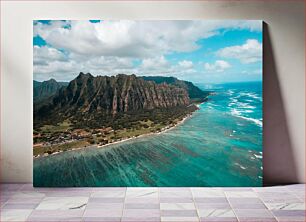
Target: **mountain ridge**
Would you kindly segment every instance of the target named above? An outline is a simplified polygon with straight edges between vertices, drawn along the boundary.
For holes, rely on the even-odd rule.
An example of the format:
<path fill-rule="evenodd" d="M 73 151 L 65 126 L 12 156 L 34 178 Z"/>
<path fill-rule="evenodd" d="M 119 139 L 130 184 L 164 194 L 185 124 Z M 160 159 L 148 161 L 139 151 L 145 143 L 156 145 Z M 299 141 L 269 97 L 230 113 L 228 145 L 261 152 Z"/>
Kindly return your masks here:
<path fill-rule="evenodd" d="M 158 84 L 165 83 L 174 85 L 180 87 L 185 88 L 188 92 L 190 99 L 199 99 L 203 97 L 207 97 L 209 93 L 201 90 L 191 82 L 177 79 L 178 78 L 173 77 L 155 76 L 142 76 L 142 78 L 148 81 L 153 81 Z"/>
<path fill-rule="evenodd" d="M 158 83 L 154 81 L 131 75 L 119 74 L 115 76 L 93 76 L 89 73 L 80 73 L 76 78 L 69 82 L 69 84 L 58 89 L 56 93 L 40 101 L 34 103 L 34 133 L 35 156 L 46 155 L 76 148 L 86 147 L 91 144 L 97 144 L 104 145 L 137 137 L 141 135 L 153 133 L 158 133 L 171 128 L 180 123 L 199 108 L 193 103 L 196 98 L 190 98 L 188 90 L 197 89 L 196 86 L 190 85 L 181 81 L 176 79 L 172 82 L 167 79 Z M 202 96 L 199 101 L 205 101 L 206 97 Z M 48 82 L 54 83 L 55 79 Z"/>
<path fill-rule="evenodd" d="M 34 102 L 40 101 L 56 94 L 57 91 L 62 87 L 68 85 L 68 83 L 66 82 L 58 82 L 54 79 L 52 77 L 51 79 L 41 82 L 34 80 L 33 83 L 33 98 Z"/>
<path fill-rule="evenodd" d="M 68 119 L 78 125 L 93 125 L 97 126 L 99 121 L 100 124 L 111 125 L 111 121 L 133 115 L 149 115 L 144 113 L 153 111 L 165 117 L 165 112 L 171 112 L 174 110 L 179 113 L 184 113 L 183 109 L 190 105 L 197 99 L 202 102 L 206 99 L 208 93 L 200 90 L 190 82 L 179 80 L 173 77 L 157 77 L 160 79 L 152 78 L 148 79 L 134 75 L 119 74 L 115 76 L 94 76 L 89 73 L 85 74 L 82 71 L 76 78 L 69 82 L 67 86 L 61 87 L 52 95 L 44 99 L 34 103 L 34 121 L 35 125 L 52 124 L 61 122 Z M 198 94 L 193 93 L 191 98 L 189 94 L 190 91 Z M 152 120 L 156 119 L 160 118 L 156 115 Z M 192 110 L 197 109 L 192 107 L 187 110 Z M 100 119 L 107 118 L 106 122 Z M 50 83 L 56 80 L 49 80 Z M 195 96 L 201 96 L 200 98 Z"/>
<path fill-rule="evenodd" d="M 139 78 L 142 78 L 147 81 L 152 81 L 158 84 L 166 83 L 172 85 L 174 85 L 180 87 L 185 88 L 188 92 L 190 99 L 199 99 L 208 96 L 209 92 L 201 90 L 201 89 L 196 86 L 191 82 L 190 81 L 180 80 L 175 77 L 155 76 L 139 76 Z M 51 79 L 41 82 L 35 80 L 33 81 L 34 97 L 34 102 L 41 99 L 41 98 L 37 99 L 37 97 L 41 97 L 42 96 L 37 95 L 39 91 L 41 86 L 44 84 L 58 84 L 56 85 L 60 86 L 55 88 L 57 89 L 48 91 L 46 89 L 43 93 L 44 95 L 43 97 L 47 97 L 55 95 L 56 91 L 60 88 L 64 86 L 68 86 L 69 84 L 72 80 L 69 82 L 59 82 L 52 78 Z M 74 79 L 82 77 L 95 77 L 89 73 L 86 74 L 82 72 L 80 72 L 80 74 Z M 116 74 L 119 75 L 127 75 L 125 74 Z M 109 76 L 112 77 L 114 76 Z"/>

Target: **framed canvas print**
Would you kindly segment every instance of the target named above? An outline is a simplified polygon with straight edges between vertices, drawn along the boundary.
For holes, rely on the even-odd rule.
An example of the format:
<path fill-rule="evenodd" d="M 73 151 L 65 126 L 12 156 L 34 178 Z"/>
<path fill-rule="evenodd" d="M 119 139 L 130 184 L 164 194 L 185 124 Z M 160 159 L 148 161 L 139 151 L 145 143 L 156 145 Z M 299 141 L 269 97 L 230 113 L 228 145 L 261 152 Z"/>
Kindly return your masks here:
<path fill-rule="evenodd" d="M 262 21 L 254 20 L 107 20 L 34 20 L 33 25 L 33 97 L 34 111 L 33 135 L 34 187 L 53 187 L 102 186 L 106 187 L 127 186 L 139 187 L 148 186 L 166 187 L 229 186 L 262 186 L 262 129 L 263 125 L 262 112 Z"/>

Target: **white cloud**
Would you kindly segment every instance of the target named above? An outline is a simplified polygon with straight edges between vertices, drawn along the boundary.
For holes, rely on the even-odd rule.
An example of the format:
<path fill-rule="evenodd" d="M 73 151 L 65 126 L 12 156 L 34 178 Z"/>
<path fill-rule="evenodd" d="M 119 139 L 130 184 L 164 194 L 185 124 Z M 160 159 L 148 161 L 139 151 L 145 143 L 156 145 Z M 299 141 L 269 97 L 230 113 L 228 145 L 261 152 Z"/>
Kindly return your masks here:
<path fill-rule="evenodd" d="M 192 61 L 182 60 L 175 64 L 171 64 L 164 56 L 160 56 L 160 57 L 149 58 L 147 59 L 143 59 L 142 62 L 140 66 L 136 68 L 135 73 L 142 75 L 158 75 L 167 76 L 171 75 L 176 77 L 184 75 L 195 72 L 194 68 L 193 70 L 193 65 Z"/>
<path fill-rule="evenodd" d="M 49 47 L 45 46 L 34 46 L 33 49 L 33 55 L 34 65 L 47 65 L 48 62 L 53 61 L 63 61 L 66 59 L 64 54 L 60 51 L 54 48 Z"/>
<path fill-rule="evenodd" d="M 55 48 L 61 48 L 77 54 L 94 56 L 92 55 L 107 56 L 130 57 L 143 58 L 159 56 L 172 52 L 190 52 L 200 48 L 196 41 L 202 38 L 207 38 L 218 34 L 220 28 L 259 30 L 261 22 L 257 21 L 203 21 L 199 20 L 191 21 L 133 21 L 129 20 L 111 21 L 103 21 L 99 23 L 93 23 L 83 20 L 81 21 L 53 21 L 49 24 L 37 23 L 34 27 L 34 35 L 39 35 Z"/>
<path fill-rule="evenodd" d="M 205 63 L 204 66 L 205 70 L 209 72 L 223 72 L 227 69 L 231 67 L 231 65 L 227 62 L 223 60 L 219 60 L 215 61 L 216 62 L 209 64 L 211 63 Z"/>
<path fill-rule="evenodd" d="M 206 38 L 219 34 L 219 29 L 247 29 L 253 31 L 261 31 L 261 21 L 203 21 L 199 20 L 191 21 L 134 21 L 122 20 L 120 21 L 103 21 L 99 23 L 91 23 L 88 21 L 52 21 L 48 24 L 44 24 L 39 22 L 34 22 L 34 36 L 40 35 L 47 42 L 48 46 L 34 46 L 33 50 L 34 58 L 34 74 L 36 79 L 41 80 L 45 80 L 51 77 L 60 80 L 70 80 L 76 76 L 80 71 L 86 72 L 90 72 L 94 75 L 112 75 L 120 73 L 132 74 L 131 73 L 151 75 L 179 75 L 195 73 L 193 61 L 183 60 L 173 64 L 166 60 L 166 55 L 170 53 L 183 52 L 192 52 L 200 47 L 197 42 L 199 39 Z M 137 60 L 137 65 L 133 62 Z"/>
<path fill-rule="evenodd" d="M 192 61 L 184 60 L 182 62 L 181 60 L 178 64 L 180 67 L 189 69 L 193 67 L 193 62 Z"/>
<path fill-rule="evenodd" d="M 88 60 L 80 61 L 75 60 L 71 59 L 63 61 L 49 61 L 43 64 L 39 63 L 35 63 L 34 68 L 35 79 L 40 80 L 45 80 L 51 78 L 51 77 L 62 81 L 69 81 L 77 76 L 81 71 L 85 73 L 89 72 L 95 75 L 115 75 L 119 73 L 132 74 L 137 72 L 133 65 L 133 61 L 130 59 L 114 57 L 104 57 L 102 56 L 100 57 L 89 58 Z"/>
<path fill-rule="evenodd" d="M 218 51 L 217 54 L 218 56 L 226 58 L 233 58 L 238 59 L 243 63 L 245 64 L 257 62 L 262 60 L 262 45 L 258 40 L 252 39 L 248 39 L 245 44 L 241 45 L 226 47 Z"/>
<path fill-rule="evenodd" d="M 104 72 L 113 73 L 116 69 L 116 72 L 119 72 L 119 70 L 132 69 L 133 67 L 133 63 L 132 59 L 116 57 L 108 57 L 100 56 L 102 57 L 98 57 L 92 58 L 87 61 L 83 62 L 84 66 L 84 67 L 88 67 L 88 69 L 95 70 L 100 70 L 100 72 Z"/>
<path fill-rule="evenodd" d="M 250 70 L 245 70 L 241 71 L 242 74 L 249 75 L 258 75 L 258 74 L 262 75 L 262 69 L 258 69 L 252 70 L 254 69 Z"/>
<path fill-rule="evenodd" d="M 159 56 L 161 57 L 157 57 L 145 59 L 142 60 L 141 69 L 146 70 L 156 70 L 169 69 L 171 65 L 169 63 L 165 58 L 164 56 Z"/>

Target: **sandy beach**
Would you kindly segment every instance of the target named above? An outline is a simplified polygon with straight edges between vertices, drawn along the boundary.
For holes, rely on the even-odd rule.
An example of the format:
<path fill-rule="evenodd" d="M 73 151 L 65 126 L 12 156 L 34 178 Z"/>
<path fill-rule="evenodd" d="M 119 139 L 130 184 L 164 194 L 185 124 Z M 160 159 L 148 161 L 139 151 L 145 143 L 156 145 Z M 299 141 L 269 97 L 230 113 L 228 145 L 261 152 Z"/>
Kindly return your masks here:
<path fill-rule="evenodd" d="M 106 144 L 101 146 L 97 146 L 97 148 L 102 148 L 107 147 L 107 146 L 116 144 L 128 141 L 134 139 L 145 137 L 153 135 L 157 135 L 163 133 L 164 133 L 174 128 L 183 123 L 189 118 L 193 115 L 191 114 L 189 114 L 189 115 L 185 117 L 180 121 L 176 124 L 170 127 L 166 127 L 160 130 L 162 131 L 158 132 L 153 132 L 140 135 L 136 137 L 133 137 L 129 138 L 114 142 Z"/>
<path fill-rule="evenodd" d="M 162 131 L 156 132 L 152 132 L 140 135 L 136 137 L 135 136 L 130 138 L 123 139 L 119 141 L 112 142 L 104 145 L 98 146 L 100 145 L 94 145 L 83 147 L 73 148 L 65 151 L 61 151 L 55 152 L 51 154 L 46 154 L 46 153 L 43 155 L 33 156 L 34 159 L 38 158 L 43 157 L 61 154 L 61 153 L 66 152 L 81 150 L 88 148 L 94 148 L 98 149 L 105 148 L 111 145 L 122 143 L 127 141 L 148 136 L 161 134 L 173 129 L 178 126 L 182 124 L 188 119 L 192 117 L 193 113 L 191 114 L 189 114 L 180 121 L 174 125 L 170 127 L 165 127 L 160 130 Z M 200 104 L 195 105 L 199 108 Z"/>

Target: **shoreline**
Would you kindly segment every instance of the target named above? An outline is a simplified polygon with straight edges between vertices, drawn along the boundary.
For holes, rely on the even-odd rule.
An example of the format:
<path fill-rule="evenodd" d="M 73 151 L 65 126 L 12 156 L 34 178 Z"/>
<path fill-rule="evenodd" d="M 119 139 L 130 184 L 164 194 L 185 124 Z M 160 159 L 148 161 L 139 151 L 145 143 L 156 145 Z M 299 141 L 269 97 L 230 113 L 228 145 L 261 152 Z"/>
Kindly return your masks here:
<path fill-rule="evenodd" d="M 196 110 L 195 111 L 191 113 L 186 116 L 180 121 L 174 125 L 170 127 L 167 127 L 167 126 L 161 129 L 161 131 L 157 132 L 152 132 L 143 134 L 136 137 L 134 136 L 129 138 L 123 139 L 119 141 L 112 142 L 104 145 L 98 146 L 100 145 L 94 145 L 83 147 L 74 148 L 64 151 L 55 152 L 51 154 L 45 154 L 37 156 L 33 156 L 33 159 L 36 159 L 60 154 L 66 152 L 75 151 L 88 148 L 93 148 L 100 149 L 105 148 L 108 146 L 117 144 L 125 142 L 131 140 L 149 136 L 154 135 L 158 135 L 162 133 L 164 133 L 171 130 L 180 125 L 184 123 L 187 119 L 191 118 Z M 203 102 L 199 104 L 195 104 L 199 110 L 200 105 L 204 103 L 205 102 Z"/>

